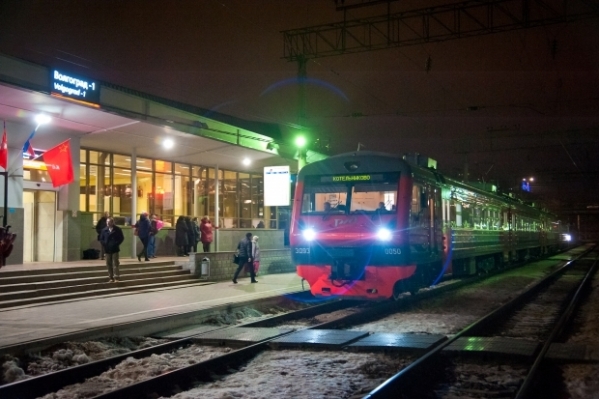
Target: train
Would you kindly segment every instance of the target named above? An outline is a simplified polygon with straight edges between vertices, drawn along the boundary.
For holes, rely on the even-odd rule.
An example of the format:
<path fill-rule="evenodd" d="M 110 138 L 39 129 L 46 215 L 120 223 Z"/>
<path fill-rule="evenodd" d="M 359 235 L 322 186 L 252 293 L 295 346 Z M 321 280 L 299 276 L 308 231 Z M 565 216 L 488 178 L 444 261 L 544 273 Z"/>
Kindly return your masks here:
<path fill-rule="evenodd" d="M 434 285 L 446 278 L 484 273 L 513 262 L 556 252 L 563 246 L 567 228 L 550 211 L 499 192 L 491 184 L 466 183 L 448 177 L 437 171 L 435 160 L 419 155 L 397 155 L 365 151 L 337 155 L 306 165 L 298 173 L 294 194 L 289 234 L 291 256 L 298 275 L 309 284 L 311 292 L 316 297 L 337 297 L 373 300 L 396 299 L 406 293 L 414 294 L 421 288 Z"/>

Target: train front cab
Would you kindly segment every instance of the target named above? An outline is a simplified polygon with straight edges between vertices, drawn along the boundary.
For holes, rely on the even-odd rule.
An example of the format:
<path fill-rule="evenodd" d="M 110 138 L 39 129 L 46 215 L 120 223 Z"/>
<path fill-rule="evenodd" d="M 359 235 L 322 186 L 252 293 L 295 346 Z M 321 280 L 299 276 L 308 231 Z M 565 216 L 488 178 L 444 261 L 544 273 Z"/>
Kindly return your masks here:
<path fill-rule="evenodd" d="M 347 298 L 387 299 L 393 296 L 393 286 L 396 281 L 407 279 L 415 273 L 415 266 L 407 263 L 409 250 L 406 225 L 409 211 L 411 177 L 406 164 L 397 158 L 360 157 L 360 168 L 353 173 L 347 173 L 348 158 L 338 157 L 306 166 L 299 175 L 295 193 L 290 236 L 292 255 L 299 276 L 306 280 L 314 296 L 341 296 Z"/>
<path fill-rule="evenodd" d="M 413 292 L 437 279 L 441 272 L 443 247 L 440 188 L 434 184 L 435 179 L 430 172 L 429 181 L 419 180 L 414 183 L 412 169 L 404 162 L 395 158 L 389 163 L 386 158 L 377 158 L 367 172 L 363 171 L 362 175 L 349 175 L 329 164 L 327 170 L 304 170 L 298 179 L 290 234 L 292 255 L 298 274 L 309 283 L 311 291 L 315 296 L 339 296 L 366 299 L 389 299 L 407 291 Z M 325 211 L 324 202 L 332 203 L 332 211 Z M 385 203 L 385 210 L 376 209 L 380 202 Z"/>

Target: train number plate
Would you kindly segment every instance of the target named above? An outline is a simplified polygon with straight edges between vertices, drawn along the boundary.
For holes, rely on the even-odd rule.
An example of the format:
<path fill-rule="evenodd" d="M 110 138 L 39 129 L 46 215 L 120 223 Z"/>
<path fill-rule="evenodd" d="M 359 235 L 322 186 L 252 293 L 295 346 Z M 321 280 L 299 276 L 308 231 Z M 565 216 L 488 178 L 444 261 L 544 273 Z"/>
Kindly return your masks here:
<path fill-rule="evenodd" d="M 400 255 L 401 253 L 401 248 L 385 248 L 384 251 L 385 255 Z"/>

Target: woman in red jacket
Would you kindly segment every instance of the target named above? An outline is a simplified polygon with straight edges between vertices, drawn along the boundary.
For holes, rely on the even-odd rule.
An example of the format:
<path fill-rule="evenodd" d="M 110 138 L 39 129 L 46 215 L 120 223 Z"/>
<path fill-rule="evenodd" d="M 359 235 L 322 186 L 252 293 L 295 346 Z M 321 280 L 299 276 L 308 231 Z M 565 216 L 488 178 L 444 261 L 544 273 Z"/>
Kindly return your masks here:
<path fill-rule="evenodd" d="M 207 216 L 205 216 L 201 219 L 200 228 L 200 239 L 203 245 L 204 252 L 210 252 L 210 246 L 213 240 L 213 230 L 220 228 L 217 226 L 213 226 L 211 222 Z"/>

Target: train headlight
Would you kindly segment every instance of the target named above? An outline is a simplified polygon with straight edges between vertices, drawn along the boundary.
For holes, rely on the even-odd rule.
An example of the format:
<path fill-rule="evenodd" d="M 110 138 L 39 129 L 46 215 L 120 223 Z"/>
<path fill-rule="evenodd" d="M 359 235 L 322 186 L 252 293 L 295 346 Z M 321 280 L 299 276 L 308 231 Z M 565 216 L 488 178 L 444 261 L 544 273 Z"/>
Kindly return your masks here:
<path fill-rule="evenodd" d="M 316 232 L 314 229 L 310 228 L 309 228 L 302 231 L 302 235 L 307 241 L 311 241 L 315 239 L 316 237 Z"/>
<path fill-rule="evenodd" d="M 383 241 L 387 241 L 391 240 L 392 237 L 392 233 L 389 229 L 385 228 L 381 228 L 377 231 L 376 235 L 378 239 Z"/>
<path fill-rule="evenodd" d="M 567 242 L 570 242 L 572 238 L 570 234 L 563 234 L 563 240 Z"/>

